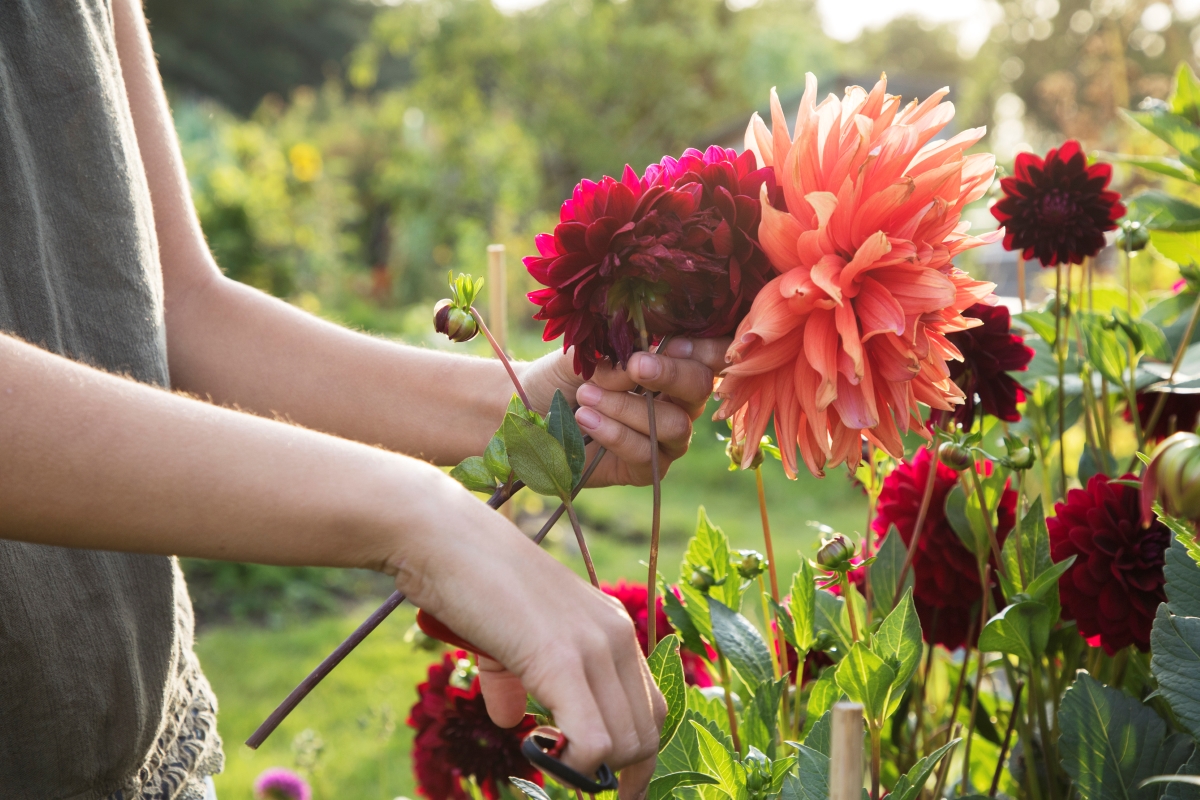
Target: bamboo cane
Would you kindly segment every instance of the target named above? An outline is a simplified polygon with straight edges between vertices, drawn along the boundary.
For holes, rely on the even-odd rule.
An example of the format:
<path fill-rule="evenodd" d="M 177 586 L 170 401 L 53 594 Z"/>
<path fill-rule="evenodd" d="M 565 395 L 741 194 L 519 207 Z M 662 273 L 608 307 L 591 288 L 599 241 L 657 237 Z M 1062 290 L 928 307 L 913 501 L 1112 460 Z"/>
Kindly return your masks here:
<path fill-rule="evenodd" d="M 832 708 L 832 723 L 830 778 L 830 800 L 861 800 L 863 785 L 863 705 L 839 701 Z"/>

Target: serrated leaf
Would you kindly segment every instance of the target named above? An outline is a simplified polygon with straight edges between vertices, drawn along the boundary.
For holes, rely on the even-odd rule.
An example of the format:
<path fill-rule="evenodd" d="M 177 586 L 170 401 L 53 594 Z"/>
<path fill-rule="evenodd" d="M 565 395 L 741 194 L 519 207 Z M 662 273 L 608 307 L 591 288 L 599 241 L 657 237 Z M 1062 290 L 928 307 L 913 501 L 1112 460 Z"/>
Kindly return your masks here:
<path fill-rule="evenodd" d="M 752 687 L 774 678 L 770 652 L 760 633 L 746 618 L 715 598 L 709 597 L 709 604 L 714 642 L 718 650 L 729 662 L 744 682 Z"/>
<path fill-rule="evenodd" d="M 824 741 L 824 746 L 813 742 L 818 735 L 818 729 L 822 720 L 826 721 L 826 738 L 828 734 L 828 717 L 833 706 L 844 694 L 835 681 L 835 669 L 829 668 L 824 671 L 818 680 L 813 683 L 806 706 L 806 729 L 803 740 L 805 744 L 828 755 L 828 741 Z"/>
<path fill-rule="evenodd" d="M 717 779 L 707 774 L 691 771 L 677 772 L 655 778 L 650 783 L 644 800 L 666 800 L 672 797 L 674 789 L 690 786 L 717 784 Z"/>
<path fill-rule="evenodd" d="M 523 419 L 537 423 L 542 422 L 541 417 L 534 412 L 526 408 L 519 395 L 514 393 L 511 397 L 509 404 L 506 410 L 506 414 L 513 414 Z"/>
<path fill-rule="evenodd" d="M 781 791 L 783 782 L 797 761 L 797 756 L 788 756 L 773 761 L 771 765 L 772 777 L 771 783 L 765 793 L 767 797 L 775 795 Z"/>
<path fill-rule="evenodd" d="M 790 774 L 785 777 L 779 800 L 826 800 L 829 796 L 829 757 L 803 745 L 797 745 L 797 774 Z"/>
<path fill-rule="evenodd" d="M 743 716 L 742 741 L 748 745 L 754 746 L 773 760 L 776 758 L 776 743 L 778 736 L 780 703 L 785 694 L 788 681 L 785 676 L 778 681 L 765 681 L 757 687 Z"/>
<path fill-rule="evenodd" d="M 748 800 L 748 794 L 746 790 L 744 773 L 738 764 L 735 755 L 713 736 L 707 728 L 693 721 L 691 723 L 697 734 L 701 759 L 706 773 L 717 779 L 718 786 L 734 800 Z"/>
<path fill-rule="evenodd" d="M 555 496 L 569 501 L 574 485 L 563 448 L 548 432 L 529 420 L 510 413 L 506 415 L 502 430 L 510 464 L 515 475 L 534 491 L 545 496 Z"/>
<path fill-rule="evenodd" d="M 791 616 L 793 643 L 800 655 L 801 661 L 812 646 L 814 638 L 815 602 L 815 577 L 811 566 L 806 559 L 802 558 L 800 568 L 793 577 L 788 605 Z"/>
<path fill-rule="evenodd" d="M 484 463 L 491 475 L 500 483 L 506 483 L 511 473 L 511 467 L 508 460 L 507 453 L 502 436 L 498 433 L 490 439 L 483 456 Z"/>
<path fill-rule="evenodd" d="M 1055 621 L 1051 616 L 1051 610 L 1045 604 L 1034 601 L 1024 601 L 1007 606 L 987 622 L 979 638 L 978 648 L 987 652 L 999 652 L 1014 655 L 1027 663 L 1041 657 L 1048 641 L 1050 625 Z"/>
<path fill-rule="evenodd" d="M 945 496 L 945 516 L 951 527 L 968 551 L 978 556 L 988 551 L 990 547 L 985 526 L 983 526 L 982 515 L 972 515 L 970 507 L 972 498 L 968 498 L 960 484 L 956 483 Z"/>
<path fill-rule="evenodd" d="M 844 608 L 844 600 L 825 589 L 819 589 L 815 592 L 814 615 L 814 628 L 817 633 L 825 632 L 832 636 L 837 645 L 838 649 L 835 659 L 840 659 L 849 650 L 852 640 L 852 636 Z"/>
<path fill-rule="evenodd" d="M 571 472 L 573 488 L 579 481 L 584 467 L 586 455 L 583 437 L 569 404 L 560 389 L 556 389 L 546 419 L 546 429 L 562 446 Z"/>
<path fill-rule="evenodd" d="M 659 754 L 654 776 L 659 777 L 674 773 L 699 770 L 701 764 L 697 734 L 690 723 L 694 721 L 704 725 L 704 718 L 689 707 L 685 714 L 681 724 L 667 746 Z"/>
<path fill-rule="evenodd" d="M 804 745 L 828 757 L 831 753 L 832 721 L 831 710 L 827 709 L 813 724 L 804 741 Z M 843 696 L 839 689 L 838 696 Z"/>
<path fill-rule="evenodd" d="M 669 587 L 662 585 L 661 595 L 664 601 L 664 610 L 671 624 L 682 640 L 684 646 L 693 653 L 703 656 L 707 652 L 701 639 L 701 635 L 687 610 L 673 590 Z M 704 609 L 704 618 L 708 616 L 707 608 Z"/>
<path fill-rule="evenodd" d="M 1035 600 L 1042 601 L 1042 598 L 1048 595 L 1051 589 L 1057 587 L 1059 579 L 1073 564 L 1077 558 L 1075 554 L 1059 562 L 1055 563 L 1050 569 L 1037 576 L 1026 589 L 1025 593 Z"/>
<path fill-rule="evenodd" d="M 886 617 L 892 610 L 892 604 L 900 574 L 907 555 L 907 548 L 896 527 L 892 524 L 878 548 L 876 558 L 869 571 L 869 579 L 872 591 L 873 611 L 877 617 Z M 913 586 L 913 573 L 911 568 L 905 578 L 905 588 Z"/>
<path fill-rule="evenodd" d="M 689 711 L 694 711 L 698 720 L 702 722 L 720 740 L 725 743 L 728 749 L 733 749 L 732 745 L 731 730 L 723 688 L 718 686 L 704 688 L 688 687 L 688 703 Z M 736 713 L 741 707 L 740 700 L 735 692 L 730 696 Z"/>
<path fill-rule="evenodd" d="M 667 745 L 682 721 L 687 709 L 687 697 L 685 677 L 679 651 L 679 637 L 671 633 L 660 641 L 648 659 L 648 666 L 655 682 L 669 707 L 661 728 L 659 749 L 660 753 Z"/>
<path fill-rule="evenodd" d="M 907 773 L 899 778 L 888 796 L 890 800 L 916 800 L 925 784 L 941 759 L 959 743 L 962 739 L 954 739 L 929 755 L 917 761 Z"/>
<path fill-rule="evenodd" d="M 1059 746 L 1063 767 L 1070 776 L 1082 800 L 1148 800 L 1157 794 L 1153 788 L 1138 789 L 1138 784 L 1146 778 L 1162 773 L 1161 766 L 1168 754 L 1164 744 L 1166 725 L 1156 713 L 1122 691 L 1104 686 L 1082 671 L 1062 698 L 1059 717 L 1062 728 Z"/>
<path fill-rule="evenodd" d="M 783 636 L 784 640 L 795 649 L 797 645 L 795 628 L 792 615 L 788 609 L 778 603 L 772 598 L 768 597 L 767 600 L 770 605 L 773 616 L 776 622 L 778 633 Z"/>
<path fill-rule="evenodd" d="M 857 642 L 836 668 L 835 679 L 839 688 L 854 702 L 862 704 L 867 719 L 876 722 L 881 722 L 886 716 L 889 689 L 896 680 L 896 671 L 878 656 L 871 652 L 865 644 Z"/>
<path fill-rule="evenodd" d="M 479 492 L 493 492 L 499 484 L 488 469 L 484 462 L 484 458 L 480 456 L 472 456 L 465 459 L 450 471 L 450 476 L 456 480 L 469 490 Z"/>
<path fill-rule="evenodd" d="M 1016 528 L 1006 539 L 1001 549 L 1001 556 L 1009 581 L 1014 584 L 1015 591 L 1009 597 L 1018 592 L 1028 593 L 1028 588 L 1041 576 L 1055 568 L 1051 555 L 1048 530 L 1040 494 L 1032 502 L 1029 509 Z M 1058 592 L 1047 587 L 1041 599 L 1051 609 L 1053 616 L 1058 617 Z"/>
<path fill-rule="evenodd" d="M 697 527 L 694 536 L 689 540 L 681 570 L 680 587 L 688 586 L 694 568 L 704 566 L 711 570 L 714 579 L 719 585 L 711 588 L 709 594 L 735 609 L 740 608 L 741 588 L 741 578 L 731 570 L 728 538 L 722 530 L 711 522 L 703 506 L 698 509 Z"/>
<path fill-rule="evenodd" d="M 1200 672 L 1200 618 L 1174 615 L 1169 612 L 1169 604 L 1162 604 L 1158 608 L 1151 634 L 1151 670 L 1159 686 L 1158 692 L 1170 706 L 1179 722 L 1195 737 L 1200 738 L 1200 681 L 1196 680 Z"/>
<path fill-rule="evenodd" d="M 1188 545 L 1194 543 L 1190 534 L 1185 533 L 1182 537 L 1177 532 L 1165 554 L 1164 575 L 1166 580 L 1165 589 L 1169 605 L 1169 609 L 1172 614 L 1189 617 L 1200 617 L 1200 568 L 1189 551 Z"/>
<path fill-rule="evenodd" d="M 908 590 L 897 606 L 883 621 L 871 640 L 871 651 L 894 669 L 895 676 L 889 690 L 886 716 L 894 713 L 907 686 L 918 665 L 923 647 L 921 630 L 912 596 L 912 590 Z"/>
<path fill-rule="evenodd" d="M 543 788 L 530 781 L 516 777 L 510 776 L 508 780 L 531 800 L 550 800 L 550 798 Z"/>

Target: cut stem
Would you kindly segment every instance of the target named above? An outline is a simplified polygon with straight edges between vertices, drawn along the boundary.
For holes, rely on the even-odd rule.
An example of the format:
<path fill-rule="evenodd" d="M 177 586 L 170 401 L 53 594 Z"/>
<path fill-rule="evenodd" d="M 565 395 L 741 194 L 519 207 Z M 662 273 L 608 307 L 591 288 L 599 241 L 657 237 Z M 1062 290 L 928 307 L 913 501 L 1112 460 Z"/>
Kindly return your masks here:
<path fill-rule="evenodd" d="M 937 455 L 936 439 L 929 444 L 930 461 L 926 484 L 916 520 L 911 535 L 905 560 L 899 575 L 897 585 L 892 601 L 892 606 L 895 607 L 903 593 L 906 578 L 911 568 L 922 530 L 927 517 L 936 481 L 938 460 Z"/>
<path fill-rule="evenodd" d="M 568 497 L 564 502 L 569 519 L 575 534 L 576 540 L 587 569 L 590 581 L 594 587 L 599 588 L 599 583 L 593 562 L 579 521 L 572 503 Z M 651 650 L 657 642 L 649 638 L 648 642 L 652 642 L 649 646 Z"/>
<path fill-rule="evenodd" d="M 650 549 L 648 561 L 647 595 L 649 612 L 647 618 L 648 642 L 655 642 L 656 633 L 657 583 L 657 567 L 659 550 L 661 515 L 661 475 L 659 463 L 659 446 L 657 434 L 654 392 L 647 390 L 645 394 L 648 418 L 648 434 L 650 442 L 650 457 L 652 481 L 652 520 Z M 639 305 L 635 310 L 635 317 L 639 332 L 641 348 L 644 352 L 650 353 L 650 344 L 642 309 Z"/>
<path fill-rule="evenodd" d="M 527 410 L 534 411 L 533 407 L 508 357 L 485 323 L 480 313 L 473 306 L 470 311 L 478 326 L 489 342 L 493 350 L 504 366 L 519 396 Z"/>
<path fill-rule="evenodd" d="M 1060 476 L 1061 483 L 1060 488 L 1061 496 L 1065 498 L 1067 490 L 1067 476 L 1065 466 L 1065 447 L 1064 432 L 1065 410 L 1065 393 L 1064 386 L 1066 357 L 1063 339 L 1063 319 L 1069 298 L 1064 298 L 1063 289 L 1063 264 L 1059 263 L 1056 267 L 1055 330 L 1055 352 L 1058 384 L 1057 401 L 1057 423 L 1059 444 Z"/>

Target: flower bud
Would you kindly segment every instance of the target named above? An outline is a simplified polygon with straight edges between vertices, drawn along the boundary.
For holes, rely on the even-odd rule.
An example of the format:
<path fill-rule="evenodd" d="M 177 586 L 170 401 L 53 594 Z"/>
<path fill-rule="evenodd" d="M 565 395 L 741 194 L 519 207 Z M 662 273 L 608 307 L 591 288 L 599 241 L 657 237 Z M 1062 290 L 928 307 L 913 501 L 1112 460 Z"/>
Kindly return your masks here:
<path fill-rule="evenodd" d="M 730 469 L 740 469 L 743 463 L 745 448 L 744 440 L 739 442 L 731 438 L 727 441 L 726 450 L 726 454 L 730 461 Z M 763 451 L 761 446 L 755 453 L 748 468 L 749 470 L 757 469 L 763 462 Z"/>
<path fill-rule="evenodd" d="M 1007 456 L 1000 459 L 1001 463 L 1008 468 L 1019 471 L 1031 469 L 1035 465 L 1036 457 L 1031 447 L 1016 436 L 1008 436 L 1004 439 L 1007 452 Z"/>
<path fill-rule="evenodd" d="M 1149 231 L 1139 221 L 1126 219 L 1119 226 L 1116 239 L 1117 247 L 1128 252 L 1137 252 L 1142 250 L 1149 244 L 1150 238 Z"/>
<path fill-rule="evenodd" d="M 770 786 L 772 782 L 772 767 L 770 759 L 754 746 L 750 746 L 746 755 L 742 761 L 742 766 L 745 772 L 747 792 L 753 797 L 761 796 Z"/>
<path fill-rule="evenodd" d="M 449 683 L 456 688 L 465 691 L 469 691 L 474 681 L 478 674 L 478 670 L 469 659 L 463 658 L 457 660 L 456 667 L 449 677 Z"/>
<path fill-rule="evenodd" d="M 939 446 L 938 453 L 940 462 L 956 471 L 962 472 L 972 465 L 972 458 L 969 450 L 961 444 L 950 442 L 944 442 Z"/>
<path fill-rule="evenodd" d="M 1142 488 L 1143 523 L 1149 523 L 1153 518 L 1151 509 L 1154 502 L 1160 499 L 1165 512 L 1173 516 L 1194 520 L 1200 519 L 1200 437 L 1191 433 L 1179 432 L 1165 439 L 1155 450 L 1147 467 Z"/>
<path fill-rule="evenodd" d="M 404 641 L 411 644 L 415 650 L 430 652 L 437 652 L 441 650 L 443 646 L 442 642 L 430 636 L 423 631 L 418 624 L 414 623 L 406 633 L 404 637 Z"/>
<path fill-rule="evenodd" d="M 851 561 L 856 553 L 856 546 L 840 533 L 827 540 L 822 540 L 822 545 L 817 554 L 816 559 L 817 564 L 826 570 L 842 572 L 847 571 L 851 568 Z"/>
<path fill-rule="evenodd" d="M 436 304 L 434 318 L 435 330 L 456 342 L 462 343 L 471 340 L 478 332 L 478 328 L 474 318 L 469 311 L 456 307 L 450 299 L 443 299 Z"/>
<path fill-rule="evenodd" d="M 723 584 L 725 579 L 717 580 L 710 567 L 703 565 L 698 567 L 694 567 L 689 583 L 692 587 L 706 594 L 711 588 Z"/>
<path fill-rule="evenodd" d="M 766 560 L 759 552 L 752 550 L 738 550 L 737 555 L 734 559 L 738 573 L 744 580 L 753 580 L 763 573 L 767 564 Z"/>

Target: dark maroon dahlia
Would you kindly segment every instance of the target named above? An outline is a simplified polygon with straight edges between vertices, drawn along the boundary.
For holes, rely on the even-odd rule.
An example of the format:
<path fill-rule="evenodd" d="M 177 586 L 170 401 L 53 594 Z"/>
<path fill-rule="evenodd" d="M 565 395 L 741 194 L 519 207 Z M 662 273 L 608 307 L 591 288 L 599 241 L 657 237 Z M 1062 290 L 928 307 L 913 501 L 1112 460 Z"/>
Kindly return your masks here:
<path fill-rule="evenodd" d="M 1079 142 L 1070 139 L 1059 148 L 1050 150 L 1044 159 L 1032 153 L 1021 153 L 1016 156 L 1013 175 L 1000 181 L 1004 197 L 991 207 L 991 213 L 1006 229 L 1003 245 L 1007 250 L 1021 250 L 1025 259 L 1037 258 L 1045 268 L 1062 263 L 1081 263 L 1085 257 L 1096 255 L 1105 245 L 1104 233 L 1116 229 L 1117 221 L 1126 213 L 1118 192 L 1106 190 L 1112 176 L 1111 164 L 1103 163 L 1088 164 Z"/>
<path fill-rule="evenodd" d="M 564 335 L 564 351 L 573 346 L 576 372 L 590 379 L 599 360 L 607 358 L 624 365 L 640 339 L 635 315 L 642 312 L 648 334 L 655 340 L 667 335 L 718 336 L 733 332 L 755 296 L 770 277 L 771 265 L 756 241 L 761 210 L 759 196 L 763 183 L 774 193 L 774 170 L 757 168 L 754 155 L 713 146 L 703 153 L 689 148 L 678 161 L 669 157 L 649 167 L 641 178 L 627 165 L 620 181 L 606 176 L 598 182 L 582 181 L 561 208 L 560 221 L 553 234 L 541 234 L 535 239 L 539 254 L 523 260 L 531 275 L 546 288 L 529 293 L 529 299 L 541 308 L 533 318 L 546 321 L 543 337 L 547 342 Z"/>
<path fill-rule="evenodd" d="M 1010 313 L 1006 307 L 977 304 L 963 311 L 963 317 L 981 319 L 983 325 L 963 331 L 948 333 L 946 338 L 962 353 L 963 361 L 947 361 L 951 377 L 965 394 L 965 401 L 955 409 L 954 418 L 966 430 L 971 430 L 978 408 L 1002 421 L 1015 422 L 1021 420 L 1016 404 L 1024 400 L 1023 388 L 1007 372 L 1025 370 L 1035 352 L 1025 344 L 1022 336 L 1012 333 Z"/>
<path fill-rule="evenodd" d="M 474 778 L 484 796 L 490 800 L 499 800 L 501 784 L 507 783 L 510 776 L 522 778 L 542 785 L 542 775 L 521 755 L 520 748 L 524 736 L 536 726 L 534 718 L 528 715 L 515 728 L 503 729 L 494 724 L 488 715 L 477 675 L 465 669 L 467 652 L 457 651 L 445 655 L 442 662 L 431 665 L 428 671 L 428 681 L 417 686 L 419 700 L 411 709 L 407 724 L 416 730 L 413 749 L 413 766 L 420 794 L 432 800 L 470 800 L 470 793 L 462 786 L 465 779 Z"/>
<path fill-rule="evenodd" d="M 1052 558 L 1056 563 L 1074 555 L 1077 559 L 1058 582 L 1064 619 L 1074 619 L 1080 632 L 1092 646 L 1102 646 L 1109 656 L 1132 644 L 1144 651 L 1149 651 L 1151 629 L 1158 605 L 1165 600 L 1164 557 L 1171 540 L 1170 530 L 1156 518 L 1147 529 L 1141 526 L 1139 489 L 1112 482 L 1104 475 L 1094 475 L 1084 489 L 1071 489 L 1065 503 L 1055 504 L 1056 516 L 1047 520 Z M 1135 479 L 1134 475 L 1124 475 L 1125 480 Z"/>
<path fill-rule="evenodd" d="M 1167 392 L 1163 409 L 1153 429 L 1145 431 L 1145 436 L 1149 440 L 1159 441 L 1178 431 L 1191 432 L 1195 431 L 1200 420 L 1200 393 L 1192 392 Z M 1162 393 L 1147 391 L 1136 393 L 1136 404 L 1140 423 L 1145 429 Z M 1128 405 L 1124 413 L 1126 421 L 1133 422 Z"/>
<path fill-rule="evenodd" d="M 647 587 L 644 583 L 629 583 L 620 579 L 616 585 L 601 584 L 601 591 L 619 600 L 634 623 L 638 640 L 644 655 L 649 655 L 648 638 Z M 713 681 L 702 657 L 681 646 L 680 653 L 687 684 L 702 687 L 713 686 Z M 674 631 L 664 610 L 662 596 L 657 596 L 656 637 L 659 641 Z M 714 652 L 709 658 L 717 657 Z"/>
<path fill-rule="evenodd" d="M 945 499 L 959 478 L 957 472 L 937 461 L 934 490 L 912 564 L 914 579 L 914 601 L 926 643 L 942 645 L 950 650 L 974 642 L 977 636 L 978 605 L 983 596 L 976 557 L 961 541 L 945 516 Z M 885 479 L 872 524 L 873 529 L 881 540 L 894 524 L 906 545 L 911 542 L 932 460 L 927 448 L 920 448 L 913 458 L 901 462 Z M 1016 492 L 1006 487 L 997 512 L 997 536 L 1002 544 L 1015 523 Z M 994 589 L 999 608 L 1004 604 L 999 589 Z"/>

